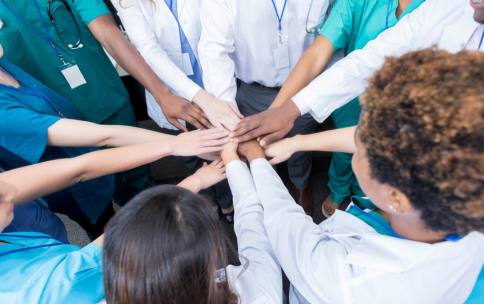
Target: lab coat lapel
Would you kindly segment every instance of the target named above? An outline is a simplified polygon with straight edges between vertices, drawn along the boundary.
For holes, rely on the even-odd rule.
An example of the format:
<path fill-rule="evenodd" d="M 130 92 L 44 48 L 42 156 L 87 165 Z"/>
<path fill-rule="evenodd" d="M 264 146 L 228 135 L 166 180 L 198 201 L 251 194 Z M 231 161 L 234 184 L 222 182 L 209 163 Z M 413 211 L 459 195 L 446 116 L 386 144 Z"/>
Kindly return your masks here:
<path fill-rule="evenodd" d="M 438 44 L 438 47 L 453 53 L 463 50 L 474 32 L 478 25 L 472 18 L 473 12 L 467 12 L 461 15 L 460 20 L 448 26 L 443 30 L 441 38 Z M 469 5 L 467 9 L 472 11 L 472 9 Z"/>

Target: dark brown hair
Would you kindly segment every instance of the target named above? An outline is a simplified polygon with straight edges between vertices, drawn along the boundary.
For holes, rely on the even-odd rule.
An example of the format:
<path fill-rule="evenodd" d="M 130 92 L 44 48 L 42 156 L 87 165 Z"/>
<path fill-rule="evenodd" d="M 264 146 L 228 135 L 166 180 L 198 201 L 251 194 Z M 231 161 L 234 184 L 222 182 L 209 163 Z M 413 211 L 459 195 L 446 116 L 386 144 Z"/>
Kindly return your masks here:
<path fill-rule="evenodd" d="M 452 54 L 442 51 L 429 49 L 407 54 L 399 58 L 388 58 L 382 69 L 371 79 L 368 89 L 362 99 L 362 113 L 359 130 L 359 137 L 366 147 L 372 176 L 381 182 L 395 187 L 407 196 L 416 209 L 420 211 L 422 219 L 431 230 L 444 232 L 457 233 L 464 235 L 471 231 L 483 231 L 484 199 L 484 54 L 477 52 L 463 52 Z"/>
<path fill-rule="evenodd" d="M 216 304 L 237 303 L 237 298 L 231 291 L 227 282 L 216 283 L 216 270 L 227 266 L 227 242 L 220 223 L 209 203 L 203 198 L 186 190 L 173 186 L 159 186 L 139 194 L 108 223 L 105 234 L 103 265 L 106 299 L 109 304 L 124 304 L 139 303 L 148 304 L 171 303 L 175 304 L 188 303 Z"/>

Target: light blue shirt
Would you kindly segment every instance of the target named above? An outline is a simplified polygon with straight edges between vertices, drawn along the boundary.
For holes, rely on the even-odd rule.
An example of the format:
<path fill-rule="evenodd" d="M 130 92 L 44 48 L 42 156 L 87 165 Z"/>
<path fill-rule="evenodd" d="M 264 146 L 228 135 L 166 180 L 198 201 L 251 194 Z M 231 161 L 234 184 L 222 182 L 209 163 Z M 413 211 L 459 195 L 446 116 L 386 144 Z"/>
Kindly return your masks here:
<path fill-rule="evenodd" d="M 83 248 L 67 244 L 40 233 L 26 232 L 28 233 L 0 233 L 0 241 L 6 243 L 0 245 L 0 299 L 0 303 L 66 303 L 70 304 L 81 303 L 97 303 L 104 298 L 102 267 L 102 249 L 96 244 L 92 243 Z"/>

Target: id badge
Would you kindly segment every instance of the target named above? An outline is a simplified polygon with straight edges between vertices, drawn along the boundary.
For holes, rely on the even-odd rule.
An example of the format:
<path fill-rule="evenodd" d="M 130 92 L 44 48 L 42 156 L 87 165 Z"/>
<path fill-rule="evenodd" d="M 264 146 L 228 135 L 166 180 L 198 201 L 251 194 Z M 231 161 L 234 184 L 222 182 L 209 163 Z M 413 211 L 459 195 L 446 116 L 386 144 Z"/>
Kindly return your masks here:
<path fill-rule="evenodd" d="M 277 70 L 282 70 L 290 67 L 289 46 L 286 40 L 282 34 L 280 33 L 278 38 L 278 42 L 276 48 L 273 49 L 274 65 Z"/>
<path fill-rule="evenodd" d="M 181 61 L 183 72 L 188 76 L 192 76 L 194 73 L 189 53 L 182 53 L 181 56 Z"/>
<path fill-rule="evenodd" d="M 87 83 L 81 71 L 80 70 L 78 65 L 72 65 L 65 67 L 61 68 L 61 72 L 71 88 L 72 89 L 74 89 L 83 85 Z"/>

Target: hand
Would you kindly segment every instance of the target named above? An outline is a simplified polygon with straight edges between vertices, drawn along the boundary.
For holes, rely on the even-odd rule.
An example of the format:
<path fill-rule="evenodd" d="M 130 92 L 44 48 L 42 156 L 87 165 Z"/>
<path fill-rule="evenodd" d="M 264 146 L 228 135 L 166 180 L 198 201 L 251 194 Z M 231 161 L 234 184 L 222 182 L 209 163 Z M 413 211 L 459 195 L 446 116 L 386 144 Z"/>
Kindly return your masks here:
<path fill-rule="evenodd" d="M 281 163 L 289 159 L 293 154 L 297 152 L 297 149 L 294 143 L 294 137 L 292 138 L 287 138 L 271 144 L 265 148 L 265 152 L 266 156 L 272 158 L 270 161 L 271 164 L 274 165 Z"/>
<path fill-rule="evenodd" d="M 206 115 L 211 124 L 216 127 L 224 127 L 229 130 L 233 130 L 237 124 L 243 116 L 240 113 L 235 105 L 231 103 L 226 101 L 218 100 L 204 90 L 200 90 L 195 96 L 193 100 L 196 104 L 198 104 L 203 111 Z"/>
<path fill-rule="evenodd" d="M 167 119 L 172 125 L 181 130 L 187 132 L 187 128 L 182 125 L 177 119 L 183 120 L 189 123 L 198 129 L 212 128 L 210 123 L 203 112 L 198 106 L 170 93 L 165 93 L 161 99 L 161 102 L 158 98 L 158 102 L 161 108 Z"/>
<path fill-rule="evenodd" d="M 255 159 L 260 158 L 265 158 L 265 154 L 264 151 L 260 145 L 256 140 L 253 140 L 239 144 L 238 149 L 239 154 L 245 158 L 250 162 Z"/>
<path fill-rule="evenodd" d="M 225 167 L 223 162 L 220 159 L 213 162 L 209 165 L 205 162 L 202 167 L 195 172 L 193 176 L 199 180 L 201 189 L 205 189 L 210 187 L 225 179 L 226 178 L 225 171 Z"/>
<path fill-rule="evenodd" d="M 234 142 L 228 142 L 224 147 L 221 153 L 221 157 L 225 165 L 226 165 L 232 161 L 235 160 L 239 160 L 239 157 L 237 152 L 238 144 Z"/>
<path fill-rule="evenodd" d="M 229 142 L 228 132 L 222 128 L 213 128 L 215 129 L 202 130 L 198 130 L 190 132 L 182 133 L 176 136 L 172 144 L 172 155 L 179 156 L 192 156 L 205 154 L 214 152 L 221 151 L 224 145 Z"/>
<path fill-rule="evenodd" d="M 243 119 L 237 126 L 231 136 L 239 142 L 243 142 L 251 140 L 251 139 L 260 138 L 260 142 L 262 146 L 266 146 L 274 141 L 282 138 L 292 130 L 295 120 L 301 115 L 297 107 L 291 100 L 278 107 L 272 108 L 260 113 Z"/>

